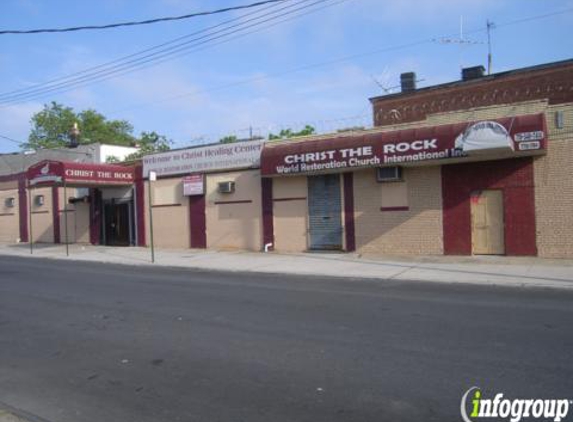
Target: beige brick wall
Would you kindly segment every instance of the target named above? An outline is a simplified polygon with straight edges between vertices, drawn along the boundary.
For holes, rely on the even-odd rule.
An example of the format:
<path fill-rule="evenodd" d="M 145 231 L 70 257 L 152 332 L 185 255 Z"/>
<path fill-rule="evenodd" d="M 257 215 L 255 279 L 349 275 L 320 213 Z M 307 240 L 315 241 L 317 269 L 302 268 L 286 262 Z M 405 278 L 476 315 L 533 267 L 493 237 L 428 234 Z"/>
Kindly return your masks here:
<path fill-rule="evenodd" d="M 537 244 L 539 256 L 549 258 L 573 258 L 573 104 L 566 104 L 557 106 L 548 106 L 546 114 L 549 134 L 548 155 L 534 159 L 535 184 Z M 565 125 L 563 129 L 556 129 L 555 124 L 555 114 L 558 110 L 563 112 Z"/>
<path fill-rule="evenodd" d="M 0 186 L 0 243 L 14 243 L 18 241 L 20 236 L 19 229 L 19 207 L 18 188 L 8 188 L 13 186 L 5 183 Z M 10 198 L 14 198 L 15 202 L 13 207 L 6 207 L 6 201 Z"/>
<path fill-rule="evenodd" d="M 246 170 L 242 171 L 208 174 L 206 184 L 206 211 L 207 247 L 217 249 L 242 249 L 258 251 L 262 249 L 262 224 L 261 179 L 259 170 Z M 235 181 L 235 192 L 228 194 L 218 193 L 218 182 Z"/>
<path fill-rule="evenodd" d="M 381 211 L 383 188 L 383 184 L 376 181 L 376 171 L 372 169 L 355 172 L 354 177 L 355 221 L 357 251 L 361 253 L 382 254 L 443 254 L 442 200 L 440 166 L 426 167 L 410 167 L 404 169 L 404 175 L 407 185 L 407 197 L 409 210 L 405 211 Z"/>
<path fill-rule="evenodd" d="M 89 238 L 89 203 L 81 203 L 71 204 L 67 203 L 68 243 L 89 243 L 90 239 Z M 59 188 L 60 227 L 60 238 L 62 243 L 64 243 L 66 238 L 66 232 L 64 207 L 65 201 L 63 188 Z M 69 198 L 78 196 L 78 190 L 75 188 L 67 188 L 66 196 L 69 201 Z"/>
<path fill-rule="evenodd" d="M 425 121 L 384 127 L 388 131 L 420 126 L 448 124 L 474 120 L 491 119 L 508 116 L 539 113 L 545 113 L 548 129 L 548 148 L 547 155 L 534 158 L 535 199 L 536 215 L 537 247 L 539 256 L 549 258 L 573 258 L 573 104 L 564 104 L 552 106 L 548 105 L 547 101 L 530 101 L 522 103 L 478 108 L 460 111 L 429 115 Z M 555 124 L 555 111 L 563 111 L 565 125 L 563 129 L 556 129 Z"/>
<path fill-rule="evenodd" d="M 183 196 L 182 176 L 177 178 L 160 179 L 152 183 L 153 189 L 153 220 L 154 246 L 161 248 L 190 248 L 190 228 L 189 201 L 187 197 Z M 149 203 L 149 182 L 145 182 L 145 217 L 146 237 L 148 245 L 150 244 Z"/>
<path fill-rule="evenodd" d="M 295 177 L 278 177 L 273 179 L 273 205 L 274 227 L 275 250 L 286 252 L 301 252 L 307 250 L 308 246 L 308 205 L 307 201 L 308 189 L 306 176 L 299 176 Z"/>
<path fill-rule="evenodd" d="M 33 188 L 31 194 L 31 207 L 30 207 L 32 214 L 31 218 L 32 222 L 31 224 L 32 238 L 34 242 L 45 243 L 53 243 L 54 241 L 53 219 L 52 204 L 53 204 L 52 191 L 52 187 L 45 187 L 43 188 Z M 36 205 L 36 198 L 39 194 L 44 196 L 44 205 L 40 206 Z"/>

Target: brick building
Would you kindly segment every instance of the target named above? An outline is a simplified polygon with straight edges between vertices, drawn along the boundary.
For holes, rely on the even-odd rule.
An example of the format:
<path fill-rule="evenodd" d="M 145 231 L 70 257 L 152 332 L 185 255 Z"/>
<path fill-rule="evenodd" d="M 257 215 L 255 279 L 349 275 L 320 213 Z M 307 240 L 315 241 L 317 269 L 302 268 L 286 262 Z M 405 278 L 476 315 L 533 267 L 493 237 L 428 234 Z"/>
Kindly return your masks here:
<path fill-rule="evenodd" d="M 415 88 L 415 74 L 402 74 L 402 92 L 371 99 L 375 129 L 367 131 L 268 143 L 263 150 L 261 168 L 268 193 L 263 201 L 265 242 L 273 242 L 277 250 L 337 249 L 382 254 L 495 254 L 571 258 L 573 253 L 573 62 L 569 60 L 485 76 L 481 67 L 465 69 L 460 81 L 419 89 Z"/>
<path fill-rule="evenodd" d="M 414 74 L 402 74 L 402 92 L 372 98 L 374 129 L 267 142 L 261 140 L 183 149 L 147 156 L 134 168 L 52 161 L 38 163 L 25 171 L 0 176 L 0 241 L 79 242 L 114 245 L 150 245 L 150 210 L 153 214 L 155 244 L 160 247 L 203 248 L 274 249 L 278 251 L 337 250 L 376 254 L 489 254 L 573 258 L 573 59 L 571 60 L 483 76 L 483 68 L 466 69 L 460 81 L 417 89 Z M 115 178 L 86 177 L 92 174 L 119 175 Z M 157 172 L 157 181 L 149 183 L 149 171 Z"/>

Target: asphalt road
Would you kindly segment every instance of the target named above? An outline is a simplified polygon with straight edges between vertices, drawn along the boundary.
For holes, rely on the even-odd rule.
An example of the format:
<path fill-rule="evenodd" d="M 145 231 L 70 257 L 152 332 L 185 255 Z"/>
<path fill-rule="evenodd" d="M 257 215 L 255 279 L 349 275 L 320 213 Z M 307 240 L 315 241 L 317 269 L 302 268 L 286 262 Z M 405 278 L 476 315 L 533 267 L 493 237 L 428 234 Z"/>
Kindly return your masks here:
<path fill-rule="evenodd" d="M 460 398 L 469 387 L 480 386 L 485 397 L 500 392 L 515 398 L 573 398 L 573 292 L 549 290 L 361 280 L 211 272 L 175 269 L 121 266 L 8 257 L 0 257 L 0 401 L 54 422 L 148 422 L 179 421 L 224 422 L 449 421 L 459 421 Z"/>

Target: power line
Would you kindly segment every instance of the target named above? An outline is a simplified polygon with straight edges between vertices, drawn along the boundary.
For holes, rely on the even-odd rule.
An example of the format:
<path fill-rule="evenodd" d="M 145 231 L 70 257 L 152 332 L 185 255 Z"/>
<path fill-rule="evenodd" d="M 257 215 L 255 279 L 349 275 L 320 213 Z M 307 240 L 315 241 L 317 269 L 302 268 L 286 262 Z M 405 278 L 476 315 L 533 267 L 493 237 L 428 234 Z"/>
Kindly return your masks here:
<path fill-rule="evenodd" d="M 363 53 L 348 56 L 328 61 L 295 68 L 286 71 L 248 79 L 192 93 L 179 94 L 174 96 L 170 96 L 160 100 L 144 104 L 143 106 L 150 105 L 176 99 L 193 96 L 203 93 L 215 91 L 237 86 L 273 77 L 281 76 L 287 74 L 347 61 L 376 54 L 383 52 L 408 48 L 428 43 L 434 41 L 436 37 L 428 39 L 421 40 L 401 45 L 383 48 Z M 502 27 L 563 14 L 573 11 L 572 8 L 546 14 L 534 16 L 504 23 L 496 27 Z M 141 105 L 134 105 L 136 106 L 124 108 L 118 111 L 127 110 L 142 107 Z M 468 33 L 485 32 L 483 28 L 465 32 Z M 243 36 L 258 31 L 252 31 L 239 36 Z M 225 40 L 214 45 L 230 41 L 231 40 Z M 130 70 L 122 72 L 127 74 Z M 343 0 L 338 3 L 340 3 L 348 0 Z M 163 44 L 161 45 L 169 44 L 169 42 Z M 89 84 L 85 83 L 82 86 Z M 0 108 L 3 108 L 1 104 Z"/>
<path fill-rule="evenodd" d="M 26 34 L 51 33 L 57 33 L 78 31 L 85 30 L 97 30 L 131 26 L 145 25 L 158 23 L 161 22 L 182 20 L 201 16 L 205 16 L 224 13 L 231 11 L 239 10 L 257 7 L 267 4 L 280 2 L 286 0 L 267 0 L 249 4 L 230 7 L 209 11 L 193 13 L 177 16 L 157 18 L 140 21 L 133 21 L 110 24 L 102 25 L 94 25 L 73 27 L 52 29 L 15 30 L 0 30 L 0 35 L 13 34 L 21 35 Z"/>
<path fill-rule="evenodd" d="M 226 28 L 159 51 L 130 61 L 95 72 L 91 72 L 83 76 L 74 78 L 57 84 L 51 84 L 43 88 L 31 88 L 26 92 L 10 95 L 5 95 L 0 101 L 0 108 L 4 107 L 9 103 L 20 103 L 55 92 L 60 93 L 129 73 L 162 63 L 171 59 L 185 55 L 191 52 L 206 49 L 268 28 L 292 19 L 316 12 L 323 8 L 316 8 L 305 13 L 300 13 L 289 19 L 277 20 L 278 19 L 331 0 L 316 0 L 309 4 L 304 5 L 308 0 L 302 0 L 293 5 L 267 13 L 239 24 L 233 25 Z M 260 27 L 263 23 L 278 21 L 273 24 Z M 258 28 L 247 32 L 243 32 L 250 28 Z M 243 24 L 253 21 L 249 26 Z M 224 38 L 234 34 L 238 34 L 226 39 Z M 349 0 L 340 0 L 337 4 Z M 299 7 L 292 7 L 300 4 L 304 4 Z M 262 20 L 261 17 L 271 16 Z M 277 11 L 284 12 L 277 15 Z M 213 43 L 217 39 L 223 40 Z"/>
<path fill-rule="evenodd" d="M 244 85 L 255 82 L 299 72 L 328 66 L 391 51 L 401 50 L 435 42 L 436 37 L 422 39 L 408 43 L 383 48 L 341 57 L 330 60 L 293 68 L 283 71 L 241 80 L 231 83 L 197 91 L 165 97 L 161 99 L 146 103 L 125 107 L 111 112 L 116 113 L 134 109 L 140 108 L 178 99 L 191 97 Z M 496 28 L 514 25 L 531 21 L 573 12 L 572 8 L 555 12 L 544 14 L 507 22 L 502 24 L 496 24 Z M 470 34 L 482 32 L 486 32 L 487 28 L 473 29 L 465 33 Z M 450 34 L 443 37 L 450 37 L 458 34 Z"/>
<path fill-rule="evenodd" d="M 0 134 L 0 138 L 1 138 L 8 141 L 15 143 L 19 145 L 24 145 L 25 143 L 6 136 Z"/>
<path fill-rule="evenodd" d="M 277 6 L 274 3 L 257 11 L 247 13 L 232 19 L 227 20 L 215 25 L 207 27 L 162 43 L 116 59 L 72 73 L 68 75 L 49 80 L 39 83 L 27 88 L 22 88 L 11 91 L 0 93 L 0 99 L 17 93 L 30 91 L 38 87 L 51 85 L 55 82 L 65 81 L 79 75 L 85 74 L 95 70 L 105 68 L 110 66 L 158 49 L 199 34 L 207 32 L 212 29 L 243 19 L 243 18 Z"/>
<path fill-rule="evenodd" d="M 222 29 L 209 33 L 214 28 L 221 26 L 221 24 L 209 27 L 165 43 L 161 44 L 113 61 L 106 65 L 101 65 L 75 73 L 67 77 L 59 78 L 61 82 L 57 83 L 47 83 L 41 84 L 28 88 L 19 90 L 19 92 L 0 94 L 0 102 L 4 103 L 31 97 L 35 97 L 42 94 L 59 90 L 83 83 L 83 87 L 90 81 L 100 79 L 104 77 L 114 75 L 119 72 L 128 73 L 126 71 L 147 63 L 153 62 L 173 55 L 177 53 L 193 47 L 230 34 L 229 29 L 240 28 L 233 32 L 239 31 L 244 24 L 273 14 L 285 10 L 293 6 L 288 6 L 247 20 L 238 24 L 227 26 Z M 168 45 L 185 38 L 202 33 L 208 34 L 165 48 L 160 47 Z M 159 49 L 160 50 L 150 54 L 142 55 L 147 52 L 151 51 Z M 238 18 L 239 20 L 254 13 L 251 13 Z M 311 0 L 303 0 L 294 5 L 296 5 Z M 217 37 L 212 36 L 223 33 Z M 234 21 L 238 19 L 233 19 L 227 22 Z M 127 60 L 133 57 L 138 57 L 133 59 Z"/>

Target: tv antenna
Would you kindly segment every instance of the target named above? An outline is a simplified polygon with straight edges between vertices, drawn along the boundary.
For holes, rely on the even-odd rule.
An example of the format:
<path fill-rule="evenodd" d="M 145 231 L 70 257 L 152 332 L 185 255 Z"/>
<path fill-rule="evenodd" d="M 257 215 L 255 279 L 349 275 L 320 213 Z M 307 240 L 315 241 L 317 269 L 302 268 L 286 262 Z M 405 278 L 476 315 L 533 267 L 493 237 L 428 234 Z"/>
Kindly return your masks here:
<path fill-rule="evenodd" d="M 459 45 L 460 49 L 460 68 L 463 68 L 462 57 L 462 50 L 464 46 L 471 45 L 483 44 L 483 42 L 474 40 L 468 39 L 464 37 L 463 27 L 464 25 L 463 20 L 463 16 L 460 16 L 460 33 L 459 38 L 444 37 L 431 40 L 441 44 L 455 44 Z M 488 28 L 488 37 L 489 35 L 489 26 Z"/>
<path fill-rule="evenodd" d="M 383 90 L 385 94 L 389 94 L 393 91 L 401 87 L 399 86 L 387 86 L 385 85 L 377 79 L 374 75 L 370 75 L 371 78 L 376 85 Z"/>

